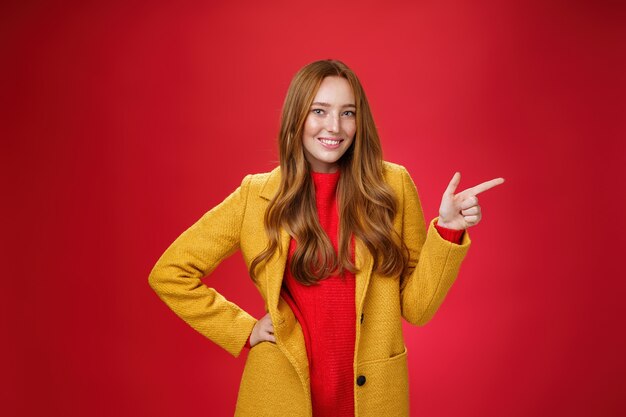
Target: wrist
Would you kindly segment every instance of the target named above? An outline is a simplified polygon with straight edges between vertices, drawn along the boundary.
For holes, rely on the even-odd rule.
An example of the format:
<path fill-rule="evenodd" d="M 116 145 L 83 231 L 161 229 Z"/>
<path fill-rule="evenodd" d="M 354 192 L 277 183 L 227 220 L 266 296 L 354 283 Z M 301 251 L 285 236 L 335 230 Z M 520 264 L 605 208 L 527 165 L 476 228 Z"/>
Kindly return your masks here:
<path fill-rule="evenodd" d="M 256 342 L 255 337 L 255 332 L 258 322 L 257 320 L 257 322 L 250 333 L 248 338 L 246 342 L 246 347 L 250 348 L 254 346 Z"/>
<path fill-rule="evenodd" d="M 464 229 L 459 230 L 442 226 L 437 222 L 434 226 L 440 236 L 444 239 L 454 243 L 460 244 L 464 233 Z"/>
<path fill-rule="evenodd" d="M 440 219 L 439 217 L 435 223 L 435 225 L 443 228 L 452 229 L 454 230 L 454 228 L 451 224 L 444 221 Z"/>

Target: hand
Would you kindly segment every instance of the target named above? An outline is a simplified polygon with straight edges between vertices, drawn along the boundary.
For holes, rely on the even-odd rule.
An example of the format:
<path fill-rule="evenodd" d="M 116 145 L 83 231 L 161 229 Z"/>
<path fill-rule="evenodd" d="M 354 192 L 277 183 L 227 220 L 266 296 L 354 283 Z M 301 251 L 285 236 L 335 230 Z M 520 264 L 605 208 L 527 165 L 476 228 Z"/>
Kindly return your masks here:
<path fill-rule="evenodd" d="M 479 223 L 482 217 L 480 208 L 476 195 L 504 182 L 504 178 L 496 178 L 465 190 L 455 195 L 454 192 L 460 182 L 460 173 L 456 172 L 453 177 L 443 195 L 439 211 L 438 225 L 448 228 L 457 230 L 466 229 Z"/>
<path fill-rule="evenodd" d="M 254 327 L 250 336 L 250 346 L 252 347 L 261 342 L 266 341 L 276 342 L 274 335 L 274 330 L 269 313 L 267 313 L 264 317 L 257 321 Z"/>

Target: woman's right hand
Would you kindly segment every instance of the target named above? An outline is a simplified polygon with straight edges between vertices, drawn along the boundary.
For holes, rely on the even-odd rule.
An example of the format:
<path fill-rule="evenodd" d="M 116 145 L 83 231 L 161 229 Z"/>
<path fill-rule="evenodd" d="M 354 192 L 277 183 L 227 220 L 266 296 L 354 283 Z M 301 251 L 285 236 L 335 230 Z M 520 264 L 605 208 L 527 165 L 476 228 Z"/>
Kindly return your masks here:
<path fill-rule="evenodd" d="M 250 346 L 252 347 L 261 342 L 266 341 L 276 342 L 274 335 L 274 330 L 269 313 L 267 313 L 264 317 L 257 321 L 254 327 L 250 336 Z"/>

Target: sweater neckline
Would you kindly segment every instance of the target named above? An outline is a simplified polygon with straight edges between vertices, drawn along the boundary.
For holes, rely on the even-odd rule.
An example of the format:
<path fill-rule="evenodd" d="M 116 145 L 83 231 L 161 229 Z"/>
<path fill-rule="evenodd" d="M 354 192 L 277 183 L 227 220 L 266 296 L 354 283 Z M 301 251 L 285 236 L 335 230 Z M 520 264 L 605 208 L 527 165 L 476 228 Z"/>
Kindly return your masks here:
<path fill-rule="evenodd" d="M 339 175 L 341 171 L 340 169 L 337 169 L 337 171 L 328 173 L 324 172 L 310 171 L 312 175 L 323 176 L 339 176 Z"/>
<path fill-rule="evenodd" d="M 332 198 L 336 190 L 340 175 L 340 169 L 335 172 L 331 173 L 323 173 L 319 172 L 311 171 L 311 175 L 315 188 L 316 199 L 327 199 Z"/>

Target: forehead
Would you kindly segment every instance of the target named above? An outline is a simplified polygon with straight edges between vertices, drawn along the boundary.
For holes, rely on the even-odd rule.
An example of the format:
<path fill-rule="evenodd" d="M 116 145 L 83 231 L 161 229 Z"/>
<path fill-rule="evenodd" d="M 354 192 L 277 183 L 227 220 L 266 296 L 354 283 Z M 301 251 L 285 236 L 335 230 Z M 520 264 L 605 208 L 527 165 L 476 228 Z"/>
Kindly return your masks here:
<path fill-rule="evenodd" d="M 354 94 L 349 83 L 345 78 L 338 76 L 328 76 L 323 79 L 313 101 L 319 101 L 334 104 L 346 105 L 347 104 L 354 104 Z"/>

